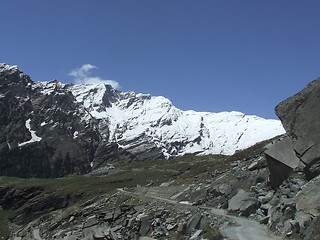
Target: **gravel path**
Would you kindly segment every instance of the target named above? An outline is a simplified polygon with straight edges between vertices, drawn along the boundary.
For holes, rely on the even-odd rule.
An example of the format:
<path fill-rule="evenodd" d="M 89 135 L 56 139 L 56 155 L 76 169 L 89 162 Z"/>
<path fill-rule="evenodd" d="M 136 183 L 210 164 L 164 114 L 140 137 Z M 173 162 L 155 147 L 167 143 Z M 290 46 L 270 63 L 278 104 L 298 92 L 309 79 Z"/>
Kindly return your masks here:
<path fill-rule="evenodd" d="M 229 226 L 219 230 L 226 236 L 231 240 L 258 240 L 256 239 L 263 240 L 280 240 L 283 239 L 268 231 L 267 227 L 258 223 L 258 222 L 242 217 L 235 216 L 227 214 L 226 210 L 207 207 L 197 207 L 201 209 L 209 210 L 212 214 L 229 218 L 233 220 L 237 223 L 237 226 Z M 141 196 L 141 194 L 121 189 L 118 189 L 118 192 L 129 195 L 137 197 L 150 198 L 160 201 L 168 203 L 182 206 L 191 207 L 191 206 L 184 203 L 169 199 L 161 197 L 149 195 L 147 196 L 145 195 Z"/>

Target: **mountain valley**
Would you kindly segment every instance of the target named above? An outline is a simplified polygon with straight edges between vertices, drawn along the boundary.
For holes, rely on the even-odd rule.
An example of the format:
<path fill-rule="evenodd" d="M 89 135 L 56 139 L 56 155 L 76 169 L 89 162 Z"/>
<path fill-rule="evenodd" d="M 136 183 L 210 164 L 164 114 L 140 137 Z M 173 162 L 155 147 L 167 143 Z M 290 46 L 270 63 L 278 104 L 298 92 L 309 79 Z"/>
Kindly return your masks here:
<path fill-rule="evenodd" d="M 166 98 L 115 90 L 110 85 L 98 84 L 75 85 L 61 83 L 56 80 L 48 82 L 36 82 L 15 66 L 0 63 L 0 238 L 17 240 L 28 239 L 61 239 L 65 240 L 106 239 L 117 240 L 123 239 L 152 240 L 179 239 L 208 240 L 229 239 L 295 239 L 314 240 L 320 238 L 320 192 L 318 188 L 320 177 L 319 125 L 320 117 L 318 106 L 320 87 L 320 79 L 313 81 L 302 91 L 276 106 L 276 113 L 282 121 L 270 120 L 237 112 L 211 113 L 179 110 Z"/>

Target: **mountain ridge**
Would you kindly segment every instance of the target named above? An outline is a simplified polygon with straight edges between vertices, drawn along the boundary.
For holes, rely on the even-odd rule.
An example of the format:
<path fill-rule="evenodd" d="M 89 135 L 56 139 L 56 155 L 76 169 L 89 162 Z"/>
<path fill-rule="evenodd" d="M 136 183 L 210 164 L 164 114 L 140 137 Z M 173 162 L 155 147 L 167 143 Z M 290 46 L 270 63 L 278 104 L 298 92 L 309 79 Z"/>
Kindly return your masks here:
<path fill-rule="evenodd" d="M 37 158 L 47 158 L 51 159 L 48 163 L 53 172 L 53 165 L 58 161 L 65 165 L 68 170 L 62 171 L 57 175 L 52 172 L 49 176 L 61 176 L 72 173 L 86 173 L 104 165 L 108 162 L 120 161 L 145 160 L 160 158 L 170 158 L 190 154 L 200 155 L 215 154 L 221 154 L 230 155 L 237 151 L 251 146 L 256 143 L 284 133 L 281 122 L 277 120 L 268 120 L 255 116 L 248 116 L 239 112 L 226 112 L 216 113 L 188 111 L 183 111 L 175 107 L 169 99 L 161 96 L 154 97 L 149 94 L 136 94 L 132 91 L 122 92 L 104 84 L 65 84 L 55 80 L 47 82 L 40 82 L 34 81 L 15 66 L 0 63 L 0 98 L 2 119 L 0 125 L 2 132 L 0 139 L 0 150 L 7 159 L 2 159 L 5 163 L 3 169 L 8 165 L 14 168 L 8 157 L 17 153 L 14 163 L 24 156 L 30 154 L 28 149 L 39 147 L 42 153 L 32 157 L 37 162 L 42 161 Z M 3 170 L 2 174 L 7 174 L 15 172 Z M 76 164 L 77 159 L 83 159 Z M 70 158 L 73 163 L 69 166 Z"/>
<path fill-rule="evenodd" d="M 272 119 L 268 120 L 252 115 L 246 115 L 238 111 L 216 113 L 204 112 L 197 112 L 192 110 L 184 111 L 175 107 L 169 99 L 161 96 L 152 96 L 149 94 L 136 94 L 131 91 L 127 92 L 123 92 L 101 85 L 87 85 L 73 85 L 69 88 L 79 103 L 83 104 L 93 117 L 99 120 L 108 119 L 110 124 L 109 127 L 109 142 L 116 142 L 122 147 L 126 149 L 131 149 L 131 145 L 126 144 L 127 141 L 134 140 L 137 136 L 151 142 L 155 143 L 158 148 L 160 148 L 165 157 L 178 156 L 186 154 L 225 154 L 230 155 L 237 151 L 251 146 L 258 142 L 285 133 L 280 121 Z"/>

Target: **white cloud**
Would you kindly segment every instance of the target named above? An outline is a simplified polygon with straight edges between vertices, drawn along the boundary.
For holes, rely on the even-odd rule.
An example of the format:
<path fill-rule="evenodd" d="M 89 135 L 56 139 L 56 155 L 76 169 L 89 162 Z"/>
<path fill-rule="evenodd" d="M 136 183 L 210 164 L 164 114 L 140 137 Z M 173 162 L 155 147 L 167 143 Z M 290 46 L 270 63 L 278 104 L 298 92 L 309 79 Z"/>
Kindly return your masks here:
<path fill-rule="evenodd" d="M 77 84 L 101 84 L 101 83 L 110 85 L 115 89 L 119 89 L 120 87 L 119 83 L 113 80 L 106 80 L 100 77 L 91 77 L 90 74 L 90 70 L 97 68 L 98 67 L 90 64 L 85 64 L 78 68 L 74 69 L 68 74 L 71 76 L 75 77 L 74 82 Z"/>

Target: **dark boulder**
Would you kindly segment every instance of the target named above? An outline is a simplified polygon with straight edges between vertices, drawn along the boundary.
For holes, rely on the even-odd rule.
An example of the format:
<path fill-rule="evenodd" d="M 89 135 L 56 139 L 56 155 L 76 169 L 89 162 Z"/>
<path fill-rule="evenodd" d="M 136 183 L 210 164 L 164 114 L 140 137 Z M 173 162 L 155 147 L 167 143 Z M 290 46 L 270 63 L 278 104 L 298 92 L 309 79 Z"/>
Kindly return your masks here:
<path fill-rule="evenodd" d="M 300 160 L 296 155 L 292 146 L 292 141 L 290 137 L 286 137 L 277 141 L 273 142 L 273 144 L 269 146 L 265 152 L 267 164 L 270 172 L 270 181 L 272 188 L 276 188 L 281 185 L 284 180 L 287 179 L 292 172 L 294 170 L 301 166 L 302 164 Z"/>
<path fill-rule="evenodd" d="M 320 100 L 320 78 L 308 84 L 308 86 L 298 93 L 282 102 L 276 107 L 276 113 L 280 119 L 287 133 L 292 140 L 293 148 L 297 155 L 306 166 L 305 170 L 308 178 L 312 178 L 320 173 L 320 166 L 319 162 L 320 158 L 320 146 L 319 142 L 320 136 L 320 110 L 319 106 Z"/>

